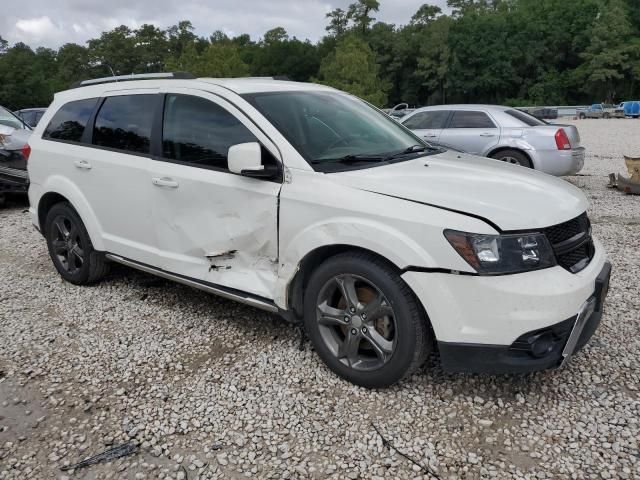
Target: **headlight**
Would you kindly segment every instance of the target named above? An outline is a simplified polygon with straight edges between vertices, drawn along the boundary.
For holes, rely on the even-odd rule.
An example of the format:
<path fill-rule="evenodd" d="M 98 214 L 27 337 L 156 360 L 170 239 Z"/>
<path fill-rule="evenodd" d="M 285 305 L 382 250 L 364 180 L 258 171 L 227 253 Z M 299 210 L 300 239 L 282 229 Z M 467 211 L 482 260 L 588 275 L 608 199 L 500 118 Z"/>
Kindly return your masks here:
<path fill-rule="evenodd" d="M 549 242 L 545 235 L 540 233 L 522 234 L 494 235 L 475 234 L 449 230 L 445 230 L 444 235 L 456 251 L 480 274 L 501 274 L 518 273 L 551 267 L 556 265 L 555 255 Z"/>

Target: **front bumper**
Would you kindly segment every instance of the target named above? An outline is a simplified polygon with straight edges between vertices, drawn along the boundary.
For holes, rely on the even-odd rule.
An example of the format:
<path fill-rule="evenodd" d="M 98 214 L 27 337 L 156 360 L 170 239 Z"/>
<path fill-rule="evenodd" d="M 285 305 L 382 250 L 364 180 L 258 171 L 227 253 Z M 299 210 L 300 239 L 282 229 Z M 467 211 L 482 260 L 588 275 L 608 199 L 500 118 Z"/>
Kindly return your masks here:
<path fill-rule="evenodd" d="M 603 312 L 604 301 L 608 292 L 611 265 L 606 263 L 597 278 L 594 293 L 584 302 L 575 316 L 552 326 L 525 333 L 510 345 L 480 345 L 445 342 L 437 342 L 443 369 L 450 372 L 505 374 L 512 373 L 525 373 L 564 366 L 572 357 L 586 345 L 600 324 Z"/>
<path fill-rule="evenodd" d="M 513 275 L 491 276 L 477 276 L 437 272 L 406 271 L 402 276 L 422 303 L 431 323 L 436 339 L 441 347 L 441 354 L 447 350 L 464 348 L 466 350 L 461 358 L 468 365 L 476 363 L 490 365 L 501 364 L 506 351 L 523 336 L 555 327 L 566 331 L 557 333 L 564 335 L 564 344 L 557 346 L 556 357 L 539 358 L 532 362 L 526 357 L 531 370 L 539 370 L 557 365 L 577 315 L 587 300 L 593 296 L 599 278 L 608 265 L 604 251 L 600 243 L 594 238 L 595 252 L 588 266 L 577 273 L 572 273 L 559 266 L 541 270 Z M 458 370 L 471 371 L 461 366 L 451 363 Z M 595 313 L 591 320 L 595 322 L 598 318 Z M 515 361 L 516 367 L 523 362 Z M 482 372 L 491 370 L 483 367 Z"/>

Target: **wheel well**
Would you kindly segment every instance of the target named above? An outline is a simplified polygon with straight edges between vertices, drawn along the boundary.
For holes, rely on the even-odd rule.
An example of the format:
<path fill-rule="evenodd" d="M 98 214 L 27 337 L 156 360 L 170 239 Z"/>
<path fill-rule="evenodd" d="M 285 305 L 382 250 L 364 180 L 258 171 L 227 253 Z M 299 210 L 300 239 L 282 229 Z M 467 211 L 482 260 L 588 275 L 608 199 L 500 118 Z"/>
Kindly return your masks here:
<path fill-rule="evenodd" d="M 68 199 L 61 195 L 57 193 L 53 192 L 49 192 L 44 195 L 40 200 L 38 206 L 38 220 L 41 231 L 44 233 L 44 224 L 48 213 L 51 208 L 55 205 L 61 202 L 68 202 Z"/>
<path fill-rule="evenodd" d="M 287 295 L 289 308 L 297 319 L 301 319 L 304 314 L 304 291 L 312 272 L 323 262 L 330 257 L 349 251 L 358 252 L 364 252 L 377 257 L 388 264 L 399 272 L 400 270 L 395 264 L 376 252 L 363 248 L 350 245 L 339 244 L 320 247 L 310 252 L 300 261 L 298 269 L 293 279 L 289 284 Z"/>
<path fill-rule="evenodd" d="M 511 151 L 515 151 L 522 154 L 528 159 L 531 164 L 532 165 L 533 165 L 533 161 L 530 155 L 523 150 L 519 149 L 520 148 L 506 147 L 500 147 L 493 150 L 486 156 L 491 157 L 500 152 L 509 150 Z"/>

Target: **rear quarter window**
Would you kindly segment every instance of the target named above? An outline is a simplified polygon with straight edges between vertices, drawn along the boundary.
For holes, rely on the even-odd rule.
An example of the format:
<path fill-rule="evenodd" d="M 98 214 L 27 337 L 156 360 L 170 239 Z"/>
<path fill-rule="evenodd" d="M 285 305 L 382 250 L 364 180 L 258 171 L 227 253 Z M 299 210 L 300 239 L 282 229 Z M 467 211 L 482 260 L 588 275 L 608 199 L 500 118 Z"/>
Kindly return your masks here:
<path fill-rule="evenodd" d="M 523 112 L 519 110 L 512 109 L 510 110 L 506 110 L 505 113 L 521 122 L 523 124 L 529 126 L 540 126 L 548 124 L 530 114 Z"/>
<path fill-rule="evenodd" d="M 80 142 L 85 129 L 89 120 L 98 101 L 97 97 L 70 102 L 65 104 L 58 110 L 49 123 L 43 134 L 43 138 L 73 142 Z"/>

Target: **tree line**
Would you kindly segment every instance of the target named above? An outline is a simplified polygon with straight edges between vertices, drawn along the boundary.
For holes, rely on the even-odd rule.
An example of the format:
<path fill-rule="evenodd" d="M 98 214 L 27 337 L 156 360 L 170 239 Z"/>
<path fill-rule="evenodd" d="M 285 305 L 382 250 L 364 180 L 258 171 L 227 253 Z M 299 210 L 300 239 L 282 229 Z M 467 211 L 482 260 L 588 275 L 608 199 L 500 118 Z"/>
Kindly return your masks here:
<path fill-rule="evenodd" d="M 379 0 L 358 0 L 346 9 L 335 9 L 326 15 L 326 35 L 315 43 L 289 36 L 283 27 L 275 27 L 255 41 L 247 34 L 230 37 L 218 30 L 207 37 L 197 36 L 188 19 L 166 29 L 146 24 L 135 30 L 122 25 L 82 44 L 68 43 L 56 50 L 43 47 L 33 49 L 22 42 L 11 46 L 0 36 L 0 104 L 14 109 L 49 105 L 54 93 L 79 80 L 121 74 L 169 71 L 188 71 L 197 76 L 224 77 L 253 76 L 286 76 L 293 80 L 324 83 L 356 94 L 379 106 L 387 106 L 402 102 L 417 105 L 444 103 L 492 103 L 516 105 L 547 105 L 621 101 L 640 98 L 640 1 L 633 0 L 448 0 L 448 13 L 431 4 L 423 4 L 404 26 L 375 21 L 380 5 Z"/>

